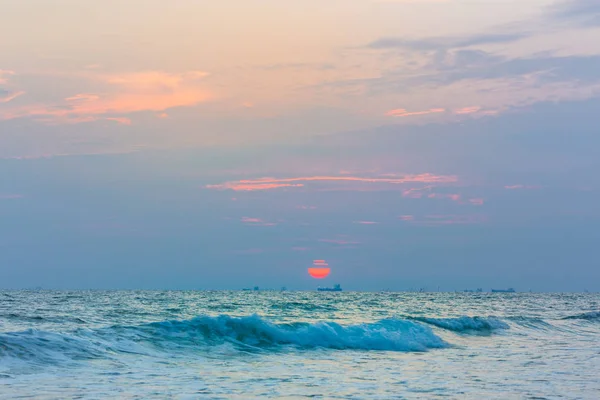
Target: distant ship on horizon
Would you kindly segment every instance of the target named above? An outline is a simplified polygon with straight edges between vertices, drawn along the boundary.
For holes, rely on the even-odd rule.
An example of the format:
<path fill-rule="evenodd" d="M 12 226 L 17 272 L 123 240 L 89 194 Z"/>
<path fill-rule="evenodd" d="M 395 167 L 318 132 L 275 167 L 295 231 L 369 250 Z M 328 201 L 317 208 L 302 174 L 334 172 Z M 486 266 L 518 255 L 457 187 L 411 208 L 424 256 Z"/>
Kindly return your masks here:
<path fill-rule="evenodd" d="M 506 289 L 492 289 L 491 292 L 494 293 L 514 293 L 515 291 L 515 289 L 513 288 L 510 288 Z"/>
<path fill-rule="evenodd" d="M 341 285 L 339 284 L 335 284 L 333 288 L 326 287 L 324 288 L 320 288 L 322 287 L 317 288 L 317 291 L 334 292 L 341 292 L 342 290 Z"/>

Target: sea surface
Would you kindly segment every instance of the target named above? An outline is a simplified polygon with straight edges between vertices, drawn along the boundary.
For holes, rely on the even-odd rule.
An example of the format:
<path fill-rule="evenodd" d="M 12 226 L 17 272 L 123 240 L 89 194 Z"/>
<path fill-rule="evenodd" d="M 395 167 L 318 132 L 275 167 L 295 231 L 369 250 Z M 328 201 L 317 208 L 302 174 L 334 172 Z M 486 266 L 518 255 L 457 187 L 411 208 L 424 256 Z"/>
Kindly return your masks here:
<path fill-rule="evenodd" d="M 600 294 L 467 293 L 364 293 L 181 291 L 0 291 L 0 399 L 154 399 L 247 399 L 256 398 L 423 399 L 600 399 Z"/>

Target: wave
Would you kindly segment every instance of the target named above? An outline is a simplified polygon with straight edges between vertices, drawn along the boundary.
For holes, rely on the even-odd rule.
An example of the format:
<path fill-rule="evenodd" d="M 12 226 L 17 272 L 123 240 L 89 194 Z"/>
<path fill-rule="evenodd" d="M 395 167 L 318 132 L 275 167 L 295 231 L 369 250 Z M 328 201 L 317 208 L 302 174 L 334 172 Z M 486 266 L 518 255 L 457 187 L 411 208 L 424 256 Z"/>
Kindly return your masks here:
<path fill-rule="evenodd" d="M 495 317 L 471 317 L 465 316 L 454 318 L 441 318 L 419 317 L 412 316 L 408 318 L 417 321 L 455 332 L 464 333 L 472 332 L 489 333 L 493 331 L 510 329 L 509 325 L 503 321 Z"/>
<path fill-rule="evenodd" d="M 573 319 L 578 320 L 600 320 L 600 311 L 591 311 L 593 312 L 588 312 L 576 315 L 564 317 L 563 319 L 569 320 Z"/>
<path fill-rule="evenodd" d="M 110 356 L 120 353 L 132 353 L 153 356 L 164 356 L 165 352 L 186 354 L 192 349 L 210 349 L 223 344 L 229 344 L 242 351 L 254 351 L 277 350 L 287 346 L 303 349 L 323 348 L 340 350 L 423 351 L 430 349 L 448 347 L 447 343 L 426 326 L 412 321 L 388 319 L 373 323 L 353 325 L 341 325 L 331 321 L 308 323 L 277 324 L 256 316 L 234 317 L 223 315 L 218 317 L 202 316 L 182 321 L 174 320 L 131 326 L 115 326 L 97 329 L 80 329 L 65 333 L 31 330 L 0 334 L 0 360 L 4 357 L 30 360 L 39 363 L 51 363 L 57 361 L 73 361 Z"/>

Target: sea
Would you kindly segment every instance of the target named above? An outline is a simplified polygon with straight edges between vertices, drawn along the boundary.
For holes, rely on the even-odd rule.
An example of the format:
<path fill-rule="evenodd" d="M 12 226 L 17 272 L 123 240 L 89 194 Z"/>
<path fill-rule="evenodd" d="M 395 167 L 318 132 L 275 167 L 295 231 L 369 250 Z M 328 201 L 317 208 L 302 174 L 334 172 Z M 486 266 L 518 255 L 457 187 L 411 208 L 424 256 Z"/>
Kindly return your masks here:
<path fill-rule="evenodd" d="M 319 399 L 600 399 L 600 295 L 591 293 L 399 293 L 259 291 L 0 291 L 0 399 L 251 399 L 256 398 Z"/>

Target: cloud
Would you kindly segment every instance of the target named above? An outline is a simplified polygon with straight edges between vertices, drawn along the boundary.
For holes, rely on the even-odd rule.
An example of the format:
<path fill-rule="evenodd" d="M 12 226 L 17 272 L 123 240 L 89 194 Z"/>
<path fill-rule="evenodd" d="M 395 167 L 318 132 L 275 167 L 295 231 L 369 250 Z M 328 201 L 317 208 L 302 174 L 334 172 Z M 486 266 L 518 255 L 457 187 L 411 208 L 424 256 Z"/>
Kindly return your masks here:
<path fill-rule="evenodd" d="M 539 189 L 540 187 L 541 186 L 516 184 L 517 185 L 507 185 L 503 187 L 508 190 L 529 189 Z"/>
<path fill-rule="evenodd" d="M 468 79 L 496 79 L 537 74 L 540 82 L 553 82 L 575 80 L 582 82 L 599 82 L 600 78 L 597 73 L 600 69 L 600 55 L 591 55 L 587 56 L 572 56 L 558 57 L 548 56 L 525 58 L 495 58 L 495 62 L 482 65 L 469 66 L 460 64 L 448 70 L 442 70 L 423 79 L 424 82 L 434 82 L 447 84 Z"/>
<path fill-rule="evenodd" d="M 303 183 L 296 182 L 352 182 L 374 184 L 386 184 L 393 185 L 416 182 L 425 183 L 452 183 L 458 180 L 456 176 L 452 175 L 436 175 L 429 173 L 421 174 L 409 174 L 396 178 L 367 177 L 349 176 L 312 176 L 288 178 L 262 178 L 251 180 L 245 180 L 231 181 L 220 184 L 210 185 L 204 187 L 208 189 L 242 191 L 267 190 L 279 188 L 296 187 L 304 187 Z"/>
<path fill-rule="evenodd" d="M 292 247 L 292 251 L 295 251 L 302 252 L 310 250 L 308 247 L 302 247 L 294 246 L 296 247 Z"/>
<path fill-rule="evenodd" d="M 427 191 L 431 191 L 433 187 L 434 186 L 425 186 L 427 187 L 419 188 L 410 188 L 403 191 L 402 194 L 403 197 L 412 198 L 419 198 L 423 197 L 424 193 L 422 192 Z"/>
<path fill-rule="evenodd" d="M 352 222 L 356 224 L 367 225 L 373 225 L 378 224 L 378 222 L 372 221 L 354 221 Z"/>
<path fill-rule="evenodd" d="M 250 255 L 255 254 L 261 254 L 265 252 L 265 250 L 264 249 L 256 248 L 249 248 L 251 249 L 239 250 L 238 250 L 233 253 L 238 254 Z"/>
<path fill-rule="evenodd" d="M 245 224 L 259 226 L 273 226 L 277 225 L 276 223 L 272 222 L 267 222 L 259 218 L 245 217 L 241 217 L 241 222 Z"/>
<path fill-rule="evenodd" d="M 408 4 L 413 4 L 434 3 L 448 3 L 452 0 L 371 0 L 371 2 L 376 3 L 389 3 Z"/>
<path fill-rule="evenodd" d="M 19 194 L 0 194 L 0 200 L 11 200 L 20 199 L 24 197 L 23 195 Z"/>
<path fill-rule="evenodd" d="M 23 91 L 11 92 L 6 90 L 0 89 L 0 103 L 7 103 L 24 94 L 26 93 Z"/>
<path fill-rule="evenodd" d="M 16 72 L 9 70 L 4 70 L 0 69 L 0 84 L 6 84 L 8 81 L 8 77 L 16 74 L 14 73 Z"/>
<path fill-rule="evenodd" d="M 360 244 L 360 242 L 356 241 L 343 239 L 339 238 L 340 239 L 319 239 L 319 242 L 326 243 L 335 244 L 344 246 L 349 245 L 353 245 Z"/>
<path fill-rule="evenodd" d="M 434 226 L 457 225 L 466 225 L 479 224 L 484 222 L 488 219 L 484 216 L 480 215 L 466 215 L 444 214 L 434 214 L 430 215 L 426 215 L 423 219 L 415 220 L 410 222 L 415 225 L 426 226 Z"/>
<path fill-rule="evenodd" d="M 402 215 L 398 217 L 398 218 L 403 221 L 412 221 L 416 218 L 412 215 Z"/>
<path fill-rule="evenodd" d="M 484 204 L 484 199 L 482 198 L 472 198 L 468 200 L 471 204 L 479 206 Z"/>
<path fill-rule="evenodd" d="M 525 33 L 499 34 L 492 34 L 487 33 L 469 36 L 457 37 L 439 37 L 420 39 L 412 39 L 395 38 L 391 37 L 378 39 L 368 44 L 367 47 L 371 49 L 390 49 L 401 48 L 413 50 L 429 51 L 436 50 L 468 47 L 480 45 L 504 43 L 514 42 L 529 36 Z"/>
<path fill-rule="evenodd" d="M 236 182 L 227 182 L 223 184 L 215 185 L 207 185 L 206 188 L 211 189 L 221 189 L 219 190 L 230 189 L 236 191 L 247 191 L 268 190 L 280 188 L 295 187 L 303 187 L 303 184 L 290 184 L 268 183 L 259 183 L 235 181 Z"/>
<path fill-rule="evenodd" d="M 456 202 L 459 202 L 461 199 L 461 195 L 459 194 L 446 194 L 436 193 L 432 193 L 427 196 L 429 198 L 438 198 L 442 199 L 446 198 Z"/>
<path fill-rule="evenodd" d="M 566 0 L 553 4 L 549 9 L 549 15 L 551 19 L 575 24 L 586 27 L 596 27 L 600 26 L 600 2 L 597 0 Z"/>
<path fill-rule="evenodd" d="M 123 125 L 130 125 L 132 124 L 131 119 L 124 117 L 107 117 L 106 120 L 113 121 Z"/>
<path fill-rule="evenodd" d="M 106 75 L 91 73 L 87 72 L 84 76 L 89 82 L 104 86 L 105 90 L 101 93 L 84 92 L 75 94 L 66 98 L 61 102 L 53 104 L 31 104 L 7 110 L 0 114 L 0 119 L 31 118 L 44 122 L 53 123 L 77 123 L 95 121 L 100 119 L 113 118 L 120 114 L 127 114 L 144 111 L 163 112 L 171 108 L 192 106 L 211 99 L 211 94 L 200 86 L 198 81 L 208 74 L 197 71 L 175 74 L 158 71 L 146 71 L 134 73 Z"/>
<path fill-rule="evenodd" d="M 477 113 L 478 112 L 483 108 L 479 106 L 472 106 L 470 107 L 466 107 L 454 110 L 454 113 L 460 115 Z"/>
<path fill-rule="evenodd" d="M 442 113 L 446 111 L 444 108 L 433 108 L 428 110 L 422 111 L 416 111 L 410 112 L 405 109 L 394 109 L 389 111 L 385 113 L 386 116 L 397 117 L 415 116 L 420 115 L 425 115 L 435 113 Z"/>

